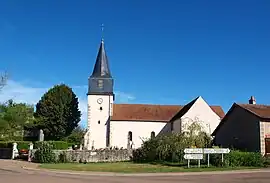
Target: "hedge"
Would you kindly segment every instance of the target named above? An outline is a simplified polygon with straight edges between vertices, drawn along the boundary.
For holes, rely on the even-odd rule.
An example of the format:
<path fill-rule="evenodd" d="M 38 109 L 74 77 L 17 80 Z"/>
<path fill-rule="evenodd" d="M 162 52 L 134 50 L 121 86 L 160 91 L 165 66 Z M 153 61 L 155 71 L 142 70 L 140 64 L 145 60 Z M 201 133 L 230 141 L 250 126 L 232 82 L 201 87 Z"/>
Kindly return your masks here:
<path fill-rule="evenodd" d="M 52 146 L 52 149 L 57 150 L 62 150 L 69 149 L 67 148 L 71 146 L 71 144 L 70 143 L 63 141 L 46 141 L 48 144 Z M 34 143 L 34 149 L 39 149 L 37 148 L 41 147 L 43 142 L 42 141 L 38 141 Z"/>
<path fill-rule="evenodd" d="M 13 147 L 13 143 L 16 142 L 17 144 L 17 146 L 18 150 L 25 149 L 29 149 L 29 147 L 30 141 L 0 141 L 0 148 L 11 148 Z"/>
<path fill-rule="evenodd" d="M 53 143 L 48 143 L 48 141 L 38 142 L 39 146 L 38 149 L 35 151 L 34 156 L 34 162 L 41 163 L 55 163 L 56 161 L 56 155 L 53 151 L 53 149 L 51 145 Z"/>
<path fill-rule="evenodd" d="M 210 163 L 215 166 L 224 166 L 237 167 L 244 166 L 249 167 L 247 166 L 256 167 L 263 167 L 266 160 L 259 152 L 244 152 L 237 150 L 233 150 L 228 154 L 224 154 L 224 160 L 222 165 L 221 155 L 219 154 L 212 154 L 210 157 Z"/>
<path fill-rule="evenodd" d="M 13 147 L 13 143 L 16 142 L 18 150 L 25 149 L 29 149 L 29 143 L 30 145 L 31 141 L 0 141 L 0 148 L 11 148 Z M 72 144 L 64 141 L 45 141 L 47 142 L 51 145 L 53 149 L 62 150 L 68 149 L 68 147 L 72 146 Z M 35 142 L 34 143 L 34 149 L 36 149 L 40 147 L 42 142 L 41 141 L 37 141 Z"/>

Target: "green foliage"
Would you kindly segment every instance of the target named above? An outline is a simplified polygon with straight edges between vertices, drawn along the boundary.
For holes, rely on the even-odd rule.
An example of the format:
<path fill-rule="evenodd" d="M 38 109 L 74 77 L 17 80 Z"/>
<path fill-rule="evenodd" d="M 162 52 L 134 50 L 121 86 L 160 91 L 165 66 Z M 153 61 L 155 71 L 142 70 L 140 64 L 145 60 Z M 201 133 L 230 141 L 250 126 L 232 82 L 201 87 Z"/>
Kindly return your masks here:
<path fill-rule="evenodd" d="M 29 149 L 29 147 L 30 141 L 16 141 L 17 145 L 17 149 L 19 150 L 24 149 Z"/>
<path fill-rule="evenodd" d="M 260 153 L 250 152 L 232 151 L 232 152 L 228 154 L 228 155 L 224 157 L 229 159 L 227 160 L 230 166 L 234 166 L 232 167 L 241 166 L 247 166 L 262 167 L 264 162 L 264 159 Z"/>
<path fill-rule="evenodd" d="M 254 152 L 242 152 L 237 150 L 233 150 L 228 154 L 224 154 L 224 161 L 222 165 L 222 161 L 221 154 L 212 154 L 210 157 L 210 163 L 214 166 L 223 166 L 238 167 L 243 166 L 250 167 L 248 166 L 256 167 L 260 167 L 264 166 L 265 159 L 264 158 L 260 153 Z"/>
<path fill-rule="evenodd" d="M 12 143 L 10 142 L 4 141 L 0 141 L 0 148 L 12 148 Z"/>
<path fill-rule="evenodd" d="M 45 141 L 44 142 L 43 141 L 35 152 L 34 155 L 34 161 L 38 163 L 55 163 L 56 161 L 56 156 L 51 145 L 52 144 L 50 144 Z"/>
<path fill-rule="evenodd" d="M 76 128 L 75 128 L 69 136 L 63 139 L 64 140 L 70 143 L 77 144 L 75 145 L 79 145 L 81 144 L 84 137 L 86 131 L 79 126 Z"/>
<path fill-rule="evenodd" d="M 141 148 L 137 149 L 133 152 L 133 161 L 138 162 L 149 162 L 160 161 L 181 162 L 185 159 L 183 157 L 184 155 L 184 149 L 190 147 L 196 147 L 200 148 L 208 147 L 211 143 L 211 138 L 207 134 L 203 132 L 197 122 L 193 122 L 188 128 L 188 132 L 178 133 L 174 133 L 167 135 L 158 136 L 149 140 L 144 142 Z"/>
<path fill-rule="evenodd" d="M 22 103 L 15 103 L 11 100 L 10 100 L 5 104 L 1 104 L 0 107 L 0 133 L 2 140 L 22 140 L 23 138 L 23 133 L 24 125 L 28 123 L 32 123 L 34 118 L 33 116 L 34 112 L 34 110 L 33 106 Z"/>
<path fill-rule="evenodd" d="M 16 142 L 17 144 L 17 148 L 18 150 L 25 149 L 29 149 L 29 147 L 30 141 L 0 141 L 0 148 L 11 148 L 13 147 L 13 143 Z"/>
<path fill-rule="evenodd" d="M 52 149 L 57 150 L 64 150 L 68 149 L 68 148 L 70 145 L 71 144 L 65 141 L 45 141 L 46 143 L 50 145 Z M 34 149 L 36 149 L 42 146 L 44 142 L 40 141 L 38 141 L 34 143 Z"/>
<path fill-rule="evenodd" d="M 81 112 L 79 111 L 78 100 L 77 96 L 74 93 L 71 88 L 63 84 L 57 85 L 50 89 L 42 96 L 40 101 L 37 103 L 35 116 L 37 120 L 37 122 L 41 129 L 43 129 L 45 135 L 45 139 L 55 140 L 59 140 L 64 138 L 70 135 L 75 128 L 77 127 L 81 117 Z"/>

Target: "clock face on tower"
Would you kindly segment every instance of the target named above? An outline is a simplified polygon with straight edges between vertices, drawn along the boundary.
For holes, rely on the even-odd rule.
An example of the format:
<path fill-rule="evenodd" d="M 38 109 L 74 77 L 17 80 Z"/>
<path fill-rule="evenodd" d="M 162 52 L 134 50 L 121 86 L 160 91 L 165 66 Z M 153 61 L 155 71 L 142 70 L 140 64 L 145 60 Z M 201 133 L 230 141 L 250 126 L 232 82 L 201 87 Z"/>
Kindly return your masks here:
<path fill-rule="evenodd" d="M 103 100 L 102 98 L 98 98 L 97 101 L 98 104 L 102 104 Z"/>

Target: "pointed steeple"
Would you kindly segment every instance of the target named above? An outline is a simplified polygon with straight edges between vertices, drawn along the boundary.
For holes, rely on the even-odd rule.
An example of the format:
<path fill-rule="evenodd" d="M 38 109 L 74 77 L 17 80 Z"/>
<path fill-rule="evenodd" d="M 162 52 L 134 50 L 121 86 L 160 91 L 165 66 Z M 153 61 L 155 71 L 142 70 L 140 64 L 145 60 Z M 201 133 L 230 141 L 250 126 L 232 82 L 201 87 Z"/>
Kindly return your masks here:
<path fill-rule="evenodd" d="M 91 77 L 100 78 L 112 78 L 110 70 L 109 65 L 108 59 L 106 54 L 104 42 L 103 38 L 102 38 L 98 53 L 96 60 L 96 61 L 93 72 L 92 73 Z"/>

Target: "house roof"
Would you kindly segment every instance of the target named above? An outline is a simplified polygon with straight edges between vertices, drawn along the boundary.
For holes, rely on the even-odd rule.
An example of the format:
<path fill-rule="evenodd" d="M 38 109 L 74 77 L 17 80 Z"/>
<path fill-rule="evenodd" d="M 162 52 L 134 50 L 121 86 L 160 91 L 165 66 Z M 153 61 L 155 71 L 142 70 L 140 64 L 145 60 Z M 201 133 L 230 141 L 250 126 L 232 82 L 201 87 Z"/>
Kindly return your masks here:
<path fill-rule="evenodd" d="M 240 104 L 234 103 L 225 116 L 221 121 L 220 123 L 212 134 L 214 136 L 215 136 L 217 132 L 222 126 L 224 124 L 228 117 L 235 108 L 236 107 L 240 107 L 244 109 L 250 113 L 254 115 L 255 115 L 261 119 L 266 120 L 270 120 L 270 106 L 268 105 L 249 104 Z"/>
<path fill-rule="evenodd" d="M 261 118 L 266 119 L 270 119 L 270 105 L 266 105 L 250 104 L 236 104 L 247 110 L 251 112 Z"/>
<path fill-rule="evenodd" d="M 114 104 L 113 107 L 113 115 L 111 119 L 113 121 L 150 121 L 169 122 L 175 115 L 175 114 L 184 108 L 185 110 L 185 106 L 175 105 L 161 105 L 141 104 Z M 220 106 L 210 106 L 214 112 L 222 118 L 225 115 L 224 112 Z"/>

